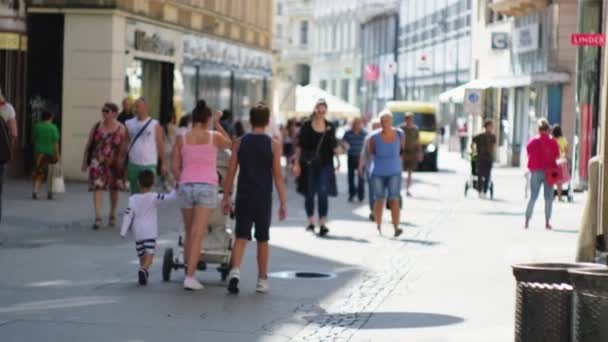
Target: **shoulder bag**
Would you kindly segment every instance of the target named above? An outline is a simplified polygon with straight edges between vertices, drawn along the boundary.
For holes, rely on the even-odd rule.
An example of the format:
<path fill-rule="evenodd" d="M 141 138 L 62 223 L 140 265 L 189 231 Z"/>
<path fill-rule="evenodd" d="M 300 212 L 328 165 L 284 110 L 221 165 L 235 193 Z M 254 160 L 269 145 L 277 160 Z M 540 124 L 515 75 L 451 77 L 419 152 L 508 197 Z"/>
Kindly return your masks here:
<path fill-rule="evenodd" d="M 301 157 L 301 162 L 304 166 L 309 167 L 316 167 L 320 166 L 321 161 L 320 154 L 320 150 L 322 146 L 328 131 L 329 127 L 326 126 L 326 130 L 322 135 L 315 149 L 311 151 L 309 150 L 303 150 Z M 311 130 L 315 131 L 314 130 L 311 124 Z"/>
<path fill-rule="evenodd" d="M 90 166 L 92 161 L 93 155 L 92 157 L 95 147 L 94 141 L 96 133 L 100 125 L 100 122 L 96 122 L 98 123 L 94 126 L 94 128 L 89 137 L 89 143 L 87 149 L 87 158 L 86 162 L 87 166 Z"/>
<path fill-rule="evenodd" d="M 125 166 L 127 166 L 129 161 L 129 154 L 132 148 L 137 141 L 153 120 L 151 117 L 146 124 L 140 129 L 131 142 L 127 150 L 127 156 L 125 160 Z"/>

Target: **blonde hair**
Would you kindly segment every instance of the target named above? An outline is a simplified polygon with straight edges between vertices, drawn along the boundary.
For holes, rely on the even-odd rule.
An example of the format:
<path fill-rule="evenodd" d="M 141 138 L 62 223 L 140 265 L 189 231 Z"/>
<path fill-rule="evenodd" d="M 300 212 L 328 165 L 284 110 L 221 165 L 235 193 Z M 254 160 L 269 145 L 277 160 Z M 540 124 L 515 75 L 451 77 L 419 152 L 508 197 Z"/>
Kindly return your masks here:
<path fill-rule="evenodd" d="M 386 109 L 379 113 L 378 118 L 380 121 L 383 117 L 388 116 L 393 119 L 393 115 L 391 111 L 387 109 Z"/>
<path fill-rule="evenodd" d="M 550 126 L 548 121 L 546 119 L 542 118 L 538 120 L 537 125 L 539 131 L 542 132 L 547 132 L 550 130 Z"/>

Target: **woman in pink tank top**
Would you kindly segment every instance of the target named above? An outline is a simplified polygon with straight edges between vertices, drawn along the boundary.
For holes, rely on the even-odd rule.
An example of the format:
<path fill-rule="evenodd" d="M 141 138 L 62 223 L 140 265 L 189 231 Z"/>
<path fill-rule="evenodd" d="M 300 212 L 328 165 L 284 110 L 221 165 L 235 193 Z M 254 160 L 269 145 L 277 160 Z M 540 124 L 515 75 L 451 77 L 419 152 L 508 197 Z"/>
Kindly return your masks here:
<path fill-rule="evenodd" d="M 202 241 L 206 236 L 208 221 L 211 211 L 218 206 L 218 179 L 216 167 L 218 149 L 230 148 L 231 142 L 227 134 L 219 123 L 221 112 L 212 117 L 212 112 L 204 101 L 199 101 L 192 113 L 192 129 L 177 139 L 173 150 L 172 167 L 172 172 L 179 186 L 178 193 L 185 227 L 184 258 L 187 265 L 187 272 L 183 287 L 188 290 L 203 290 L 203 286 L 194 276 L 199 260 Z M 209 124 L 212 119 L 217 132 L 209 130 Z"/>

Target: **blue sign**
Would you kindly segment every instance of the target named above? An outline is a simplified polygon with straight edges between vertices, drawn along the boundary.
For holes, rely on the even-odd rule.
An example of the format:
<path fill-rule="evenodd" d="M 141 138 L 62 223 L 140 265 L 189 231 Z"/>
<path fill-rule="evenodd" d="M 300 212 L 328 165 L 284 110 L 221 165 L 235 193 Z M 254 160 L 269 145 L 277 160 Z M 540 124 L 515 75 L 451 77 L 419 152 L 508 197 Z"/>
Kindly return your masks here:
<path fill-rule="evenodd" d="M 473 92 L 468 95 L 468 99 L 471 104 L 475 104 L 479 102 L 480 98 L 479 94 Z"/>

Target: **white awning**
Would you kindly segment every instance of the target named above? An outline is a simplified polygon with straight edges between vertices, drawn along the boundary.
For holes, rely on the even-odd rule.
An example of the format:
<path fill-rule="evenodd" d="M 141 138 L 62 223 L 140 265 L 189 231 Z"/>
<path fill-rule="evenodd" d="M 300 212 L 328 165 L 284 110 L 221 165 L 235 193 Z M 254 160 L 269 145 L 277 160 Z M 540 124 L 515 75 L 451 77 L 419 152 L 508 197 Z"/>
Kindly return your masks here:
<path fill-rule="evenodd" d="M 538 84 L 549 84 L 566 83 L 570 81 L 570 75 L 566 73 L 550 72 L 544 73 L 507 77 L 499 77 L 495 78 L 474 80 L 455 88 L 449 90 L 439 95 L 438 99 L 440 103 L 463 103 L 466 89 L 510 88 L 523 87 Z"/>
<path fill-rule="evenodd" d="M 296 117 L 302 117 L 309 116 L 313 111 L 316 104 L 319 99 L 324 99 L 328 106 L 328 116 L 333 119 L 349 119 L 361 117 L 361 113 L 360 109 L 337 97 L 330 94 L 322 89 L 309 85 L 305 86 L 297 86 L 295 93 L 296 100 L 294 110 L 286 112 L 289 118 Z"/>

